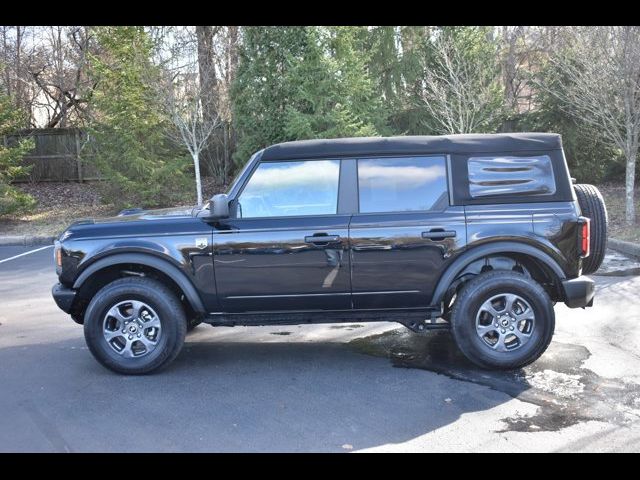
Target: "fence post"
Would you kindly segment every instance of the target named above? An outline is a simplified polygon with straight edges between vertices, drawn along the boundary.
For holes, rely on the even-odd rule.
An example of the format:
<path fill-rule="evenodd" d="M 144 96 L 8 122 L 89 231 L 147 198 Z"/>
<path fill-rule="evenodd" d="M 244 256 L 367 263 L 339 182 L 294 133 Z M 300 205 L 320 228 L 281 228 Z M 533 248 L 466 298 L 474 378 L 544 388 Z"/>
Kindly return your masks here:
<path fill-rule="evenodd" d="M 79 183 L 83 183 L 82 166 L 82 164 L 80 154 L 80 133 L 79 129 L 75 129 L 75 136 L 76 158 L 78 176 L 78 179 Z"/>

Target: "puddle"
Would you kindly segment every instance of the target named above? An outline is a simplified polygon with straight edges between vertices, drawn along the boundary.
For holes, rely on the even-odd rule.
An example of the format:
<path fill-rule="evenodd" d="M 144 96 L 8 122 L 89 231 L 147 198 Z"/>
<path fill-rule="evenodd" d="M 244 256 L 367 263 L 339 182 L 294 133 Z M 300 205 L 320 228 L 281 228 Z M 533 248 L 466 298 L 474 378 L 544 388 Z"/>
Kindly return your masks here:
<path fill-rule="evenodd" d="M 483 385 L 523 401 L 534 404 L 540 407 L 534 416 L 521 416 L 504 419 L 505 429 L 500 431 L 556 431 L 583 421 L 596 420 L 625 425 L 640 418 L 640 385 L 600 377 L 590 370 L 580 367 L 591 354 L 584 346 L 553 342 L 541 358 L 523 369 L 507 372 L 478 369 L 461 354 L 448 331 L 435 331 L 420 335 L 401 328 L 375 335 L 352 340 L 348 345 L 360 353 L 389 358 L 394 367 L 424 369 L 459 380 Z"/>
<path fill-rule="evenodd" d="M 286 331 L 283 331 L 279 332 L 270 332 L 271 335 L 277 335 L 286 336 L 291 334 L 293 332 Z"/>
<path fill-rule="evenodd" d="M 364 325 L 358 324 L 351 324 L 349 325 L 333 325 L 328 328 L 333 329 L 346 329 L 351 330 L 364 327 Z"/>

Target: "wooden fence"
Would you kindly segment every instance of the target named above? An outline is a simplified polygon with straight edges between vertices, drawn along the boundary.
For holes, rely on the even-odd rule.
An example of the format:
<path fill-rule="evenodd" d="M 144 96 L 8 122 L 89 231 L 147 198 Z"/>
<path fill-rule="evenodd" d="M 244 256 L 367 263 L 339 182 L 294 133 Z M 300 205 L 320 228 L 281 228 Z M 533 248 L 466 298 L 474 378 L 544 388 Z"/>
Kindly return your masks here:
<path fill-rule="evenodd" d="M 82 147 L 86 140 L 86 133 L 79 129 L 73 128 L 55 128 L 53 129 L 43 129 L 25 130 L 3 138 L 4 145 L 9 145 L 23 138 L 33 138 L 35 143 L 35 149 L 24 158 L 24 164 L 32 166 L 30 173 L 15 182 L 62 181 L 75 181 L 82 182 L 88 180 L 95 180 L 99 179 L 99 174 L 86 155 L 82 156 Z"/>

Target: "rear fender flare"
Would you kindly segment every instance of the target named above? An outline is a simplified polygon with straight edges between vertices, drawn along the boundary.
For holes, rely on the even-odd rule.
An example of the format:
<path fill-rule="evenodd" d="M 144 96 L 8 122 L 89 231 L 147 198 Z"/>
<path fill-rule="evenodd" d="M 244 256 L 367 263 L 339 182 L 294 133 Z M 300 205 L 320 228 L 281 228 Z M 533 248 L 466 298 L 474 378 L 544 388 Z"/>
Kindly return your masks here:
<path fill-rule="evenodd" d="M 557 261 L 553 259 L 550 255 L 533 246 L 516 242 L 498 242 L 474 247 L 470 249 L 458 257 L 445 271 L 438 282 L 431 301 L 432 307 L 441 308 L 441 304 L 450 285 L 465 268 L 470 263 L 489 255 L 514 253 L 527 255 L 538 260 L 550 269 L 557 278 L 561 281 L 566 278 L 565 274 Z"/>

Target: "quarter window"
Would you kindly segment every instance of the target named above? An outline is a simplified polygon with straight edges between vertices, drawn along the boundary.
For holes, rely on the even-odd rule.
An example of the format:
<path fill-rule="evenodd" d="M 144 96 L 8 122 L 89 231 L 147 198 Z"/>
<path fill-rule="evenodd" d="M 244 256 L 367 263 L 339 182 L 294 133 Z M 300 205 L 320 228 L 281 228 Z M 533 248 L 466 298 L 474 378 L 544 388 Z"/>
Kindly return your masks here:
<path fill-rule="evenodd" d="M 358 160 L 359 209 L 361 213 L 416 211 L 442 210 L 448 206 L 448 195 L 445 156 L 435 157 L 413 157 L 362 159 Z"/>
<path fill-rule="evenodd" d="M 238 214 L 241 218 L 250 218 L 336 214 L 337 208 L 340 164 L 339 160 L 315 160 L 308 161 L 266 162 L 260 164 L 254 172 L 240 196 Z"/>
<path fill-rule="evenodd" d="M 553 195 L 556 190 L 554 175 L 550 157 L 546 155 L 532 156 L 506 156 L 476 157 L 470 157 L 468 163 L 469 191 L 472 198 L 512 195 Z"/>

